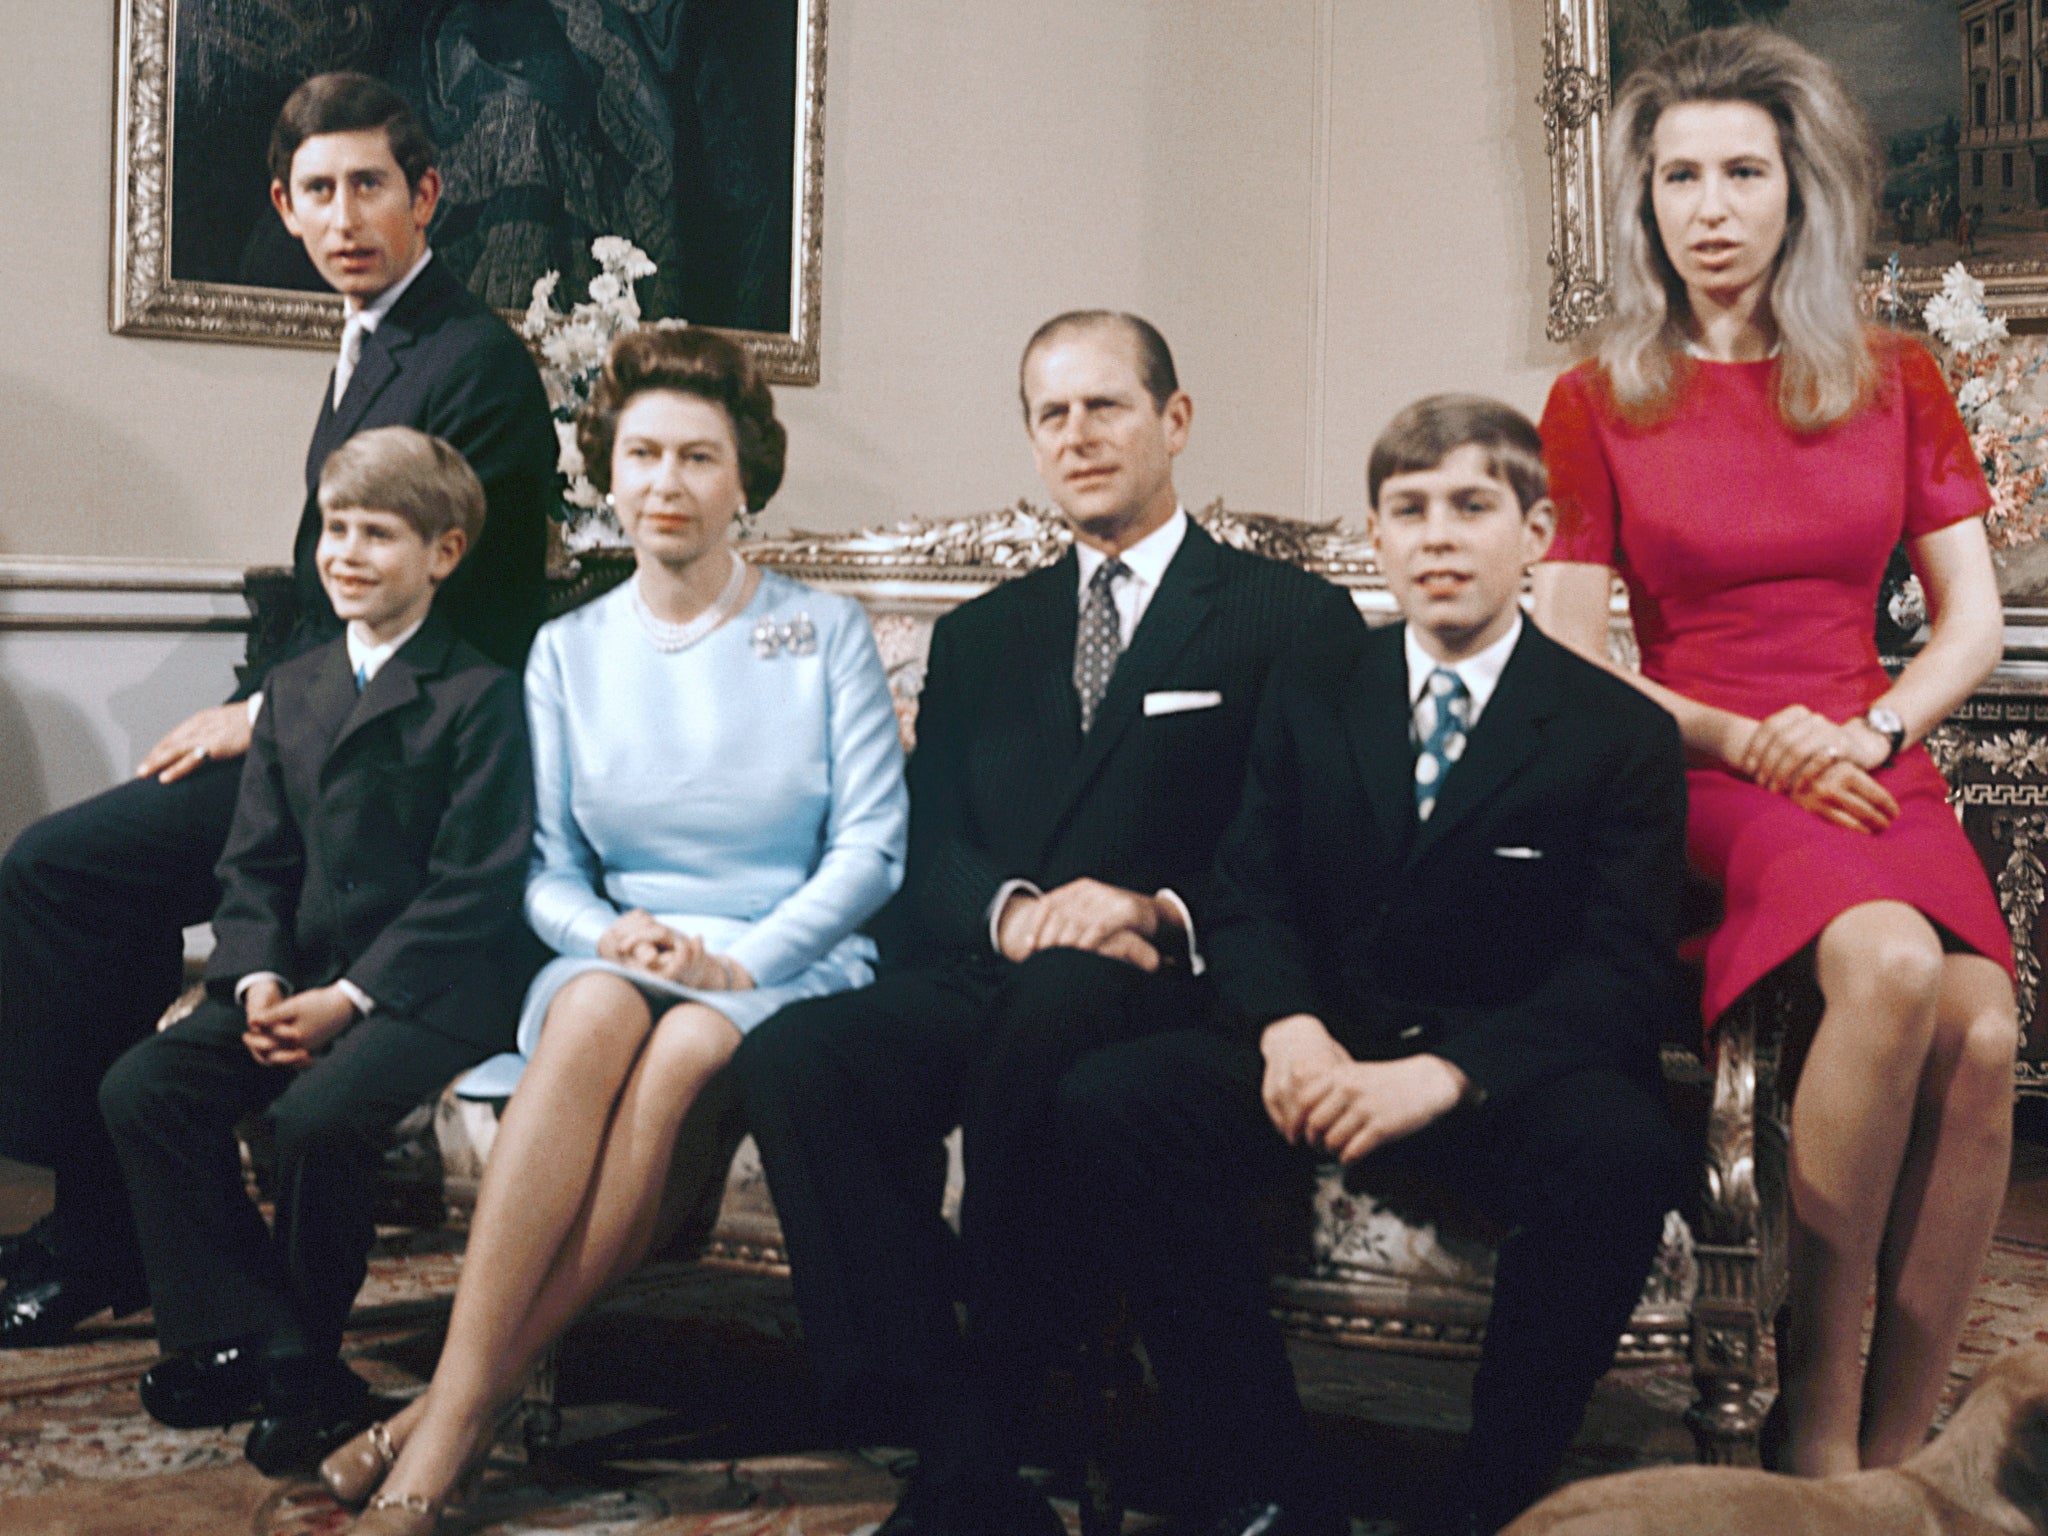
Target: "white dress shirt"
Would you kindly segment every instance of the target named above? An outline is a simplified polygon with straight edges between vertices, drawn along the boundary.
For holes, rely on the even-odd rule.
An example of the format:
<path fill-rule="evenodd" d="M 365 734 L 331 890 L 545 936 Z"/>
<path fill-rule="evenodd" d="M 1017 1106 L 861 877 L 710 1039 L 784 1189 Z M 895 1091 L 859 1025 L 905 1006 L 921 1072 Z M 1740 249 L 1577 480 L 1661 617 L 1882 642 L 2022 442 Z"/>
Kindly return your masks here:
<path fill-rule="evenodd" d="M 1411 742 L 1419 747 L 1424 737 L 1419 709 L 1429 676 L 1440 666 L 1457 674 L 1469 694 L 1468 731 L 1477 725 L 1522 632 L 1523 618 L 1518 611 L 1507 633 L 1481 651 L 1456 663 L 1441 663 L 1429 655 L 1419 642 L 1413 624 L 1404 627 L 1404 646 L 1407 663 Z"/>
<path fill-rule="evenodd" d="M 1189 523 L 1184 507 L 1177 506 L 1169 520 L 1118 555 L 1129 573 L 1112 582 L 1111 596 L 1117 610 L 1121 648 L 1127 650 L 1139 623 L 1185 537 Z M 988 928 L 991 948 L 1000 954 L 1000 919 L 1009 900 L 1016 895 L 1043 896 L 1043 891 L 1028 879 L 1014 878 L 1002 882 L 988 908 Z M 1191 973 L 1201 975 L 1206 966 L 1196 944 L 1194 920 L 1184 900 L 1168 887 L 1154 894 L 1174 908 L 1185 934 Z M 1077 539 L 1078 589 L 1083 602 L 1094 575 L 1109 556 Z"/>
<path fill-rule="evenodd" d="M 345 640 L 351 672 L 361 676 L 365 687 L 370 679 L 374 678 L 384 665 L 424 624 L 426 615 L 422 616 L 389 642 L 375 642 L 352 621 L 347 628 Z"/>
<path fill-rule="evenodd" d="M 353 621 L 344 633 L 350 672 L 362 679 L 361 686 L 366 687 L 388 661 L 425 623 L 424 615 L 392 640 L 380 643 L 370 639 Z M 260 971 L 246 974 L 237 981 L 234 996 L 239 1003 L 249 989 L 262 980 L 274 981 L 287 996 L 293 989 L 286 978 L 276 972 Z M 344 977 L 333 984 L 348 997 L 360 1014 L 366 1016 L 375 1009 L 375 1001 L 356 984 Z"/>

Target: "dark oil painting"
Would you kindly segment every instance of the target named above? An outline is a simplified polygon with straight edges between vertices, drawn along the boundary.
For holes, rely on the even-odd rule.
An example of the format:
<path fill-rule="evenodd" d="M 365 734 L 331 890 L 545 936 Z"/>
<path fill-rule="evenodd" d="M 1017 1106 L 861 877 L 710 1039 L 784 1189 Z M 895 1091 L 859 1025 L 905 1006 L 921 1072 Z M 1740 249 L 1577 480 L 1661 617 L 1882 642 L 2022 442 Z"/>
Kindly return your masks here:
<path fill-rule="evenodd" d="M 747 331 L 790 332 L 799 0 L 179 0 L 176 12 L 170 277 L 179 281 L 327 291 L 270 206 L 265 151 L 274 115 L 297 82 L 323 69 L 354 68 L 386 80 L 415 106 L 439 147 L 444 190 L 429 242 L 481 298 L 502 310 L 524 309 L 536 278 L 552 268 L 564 274 L 558 301 L 582 297 L 596 269 L 588 248 L 597 235 L 623 235 L 651 256 L 660 270 L 637 286 L 646 315 Z"/>

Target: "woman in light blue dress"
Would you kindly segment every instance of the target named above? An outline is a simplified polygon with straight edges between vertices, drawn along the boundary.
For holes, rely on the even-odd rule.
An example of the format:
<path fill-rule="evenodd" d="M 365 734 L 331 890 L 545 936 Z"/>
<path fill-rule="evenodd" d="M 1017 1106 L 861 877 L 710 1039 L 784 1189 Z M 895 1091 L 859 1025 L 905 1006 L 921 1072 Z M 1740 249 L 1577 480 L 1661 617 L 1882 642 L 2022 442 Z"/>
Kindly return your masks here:
<path fill-rule="evenodd" d="M 608 595 L 542 628 L 525 679 L 536 772 L 537 836 L 525 907 L 532 927 L 559 955 L 532 982 L 518 1029 L 519 1054 L 485 1063 L 465 1092 L 513 1092 L 487 1163 L 442 1358 L 422 1402 L 331 1456 L 322 1474 L 350 1502 L 383 1485 L 353 1529 L 365 1536 L 423 1536 L 537 1354 L 604 1285 L 633 1268 L 650 1245 L 682 1117 L 750 1028 L 794 1000 L 859 986 L 870 980 L 874 945 L 855 929 L 887 900 L 901 880 L 907 810 L 896 718 L 868 622 L 858 604 L 746 566 L 727 546 L 734 515 L 765 501 L 781 478 L 783 433 L 759 370 L 734 344 L 709 332 L 640 330 L 619 339 L 578 433 L 584 456 L 636 551 L 636 575 Z"/>

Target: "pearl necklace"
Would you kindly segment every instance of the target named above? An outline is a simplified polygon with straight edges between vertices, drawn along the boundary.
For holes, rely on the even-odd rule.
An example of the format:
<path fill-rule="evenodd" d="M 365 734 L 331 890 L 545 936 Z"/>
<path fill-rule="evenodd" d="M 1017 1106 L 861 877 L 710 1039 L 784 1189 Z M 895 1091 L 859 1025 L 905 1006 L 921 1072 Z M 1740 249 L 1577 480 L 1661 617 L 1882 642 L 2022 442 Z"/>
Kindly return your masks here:
<path fill-rule="evenodd" d="M 672 653 L 687 649 L 724 624 L 738 611 L 746 584 L 748 568 L 746 563 L 727 549 L 731 569 L 723 588 L 708 607 L 690 620 L 680 623 L 665 621 L 656 616 L 646 604 L 637 573 L 632 582 L 631 599 L 634 612 L 648 640 L 661 652 Z"/>

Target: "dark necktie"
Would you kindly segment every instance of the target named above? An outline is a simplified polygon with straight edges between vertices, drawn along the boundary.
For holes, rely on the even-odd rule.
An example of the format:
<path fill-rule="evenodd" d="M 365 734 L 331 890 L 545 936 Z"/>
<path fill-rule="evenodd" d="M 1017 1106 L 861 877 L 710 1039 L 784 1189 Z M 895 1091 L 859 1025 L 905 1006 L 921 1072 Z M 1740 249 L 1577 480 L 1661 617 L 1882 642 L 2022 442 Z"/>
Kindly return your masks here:
<path fill-rule="evenodd" d="M 356 689 L 360 694 L 366 686 L 368 678 L 366 663 L 359 665 L 355 671 L 354 678 Z"/>
<path fill-rule="evenodd" d="M 1113 584 L 1117 578 L 1130 575 L 1129 568 L 1113 556 L 1100 564 L 1090 581 L 1079 608 L 1073 676 L 1080 706 L 1082 732 L 1086 734 L 1111 680 L 1122 649 L 1119 617 L 1113 595 Z"/>
<path fill-rule="evenodd" d="M 1426 822 L 1435 808 L 1444 778 L 1465 750 L 1470 712 L 1470 694 L 1457 672 L 1438 666 L 1428 677 L 1421 702 L 1429 706 L 1428 718 L 1418 719 L 1417 727 L 1424 737 L 1415 764 L 1415 788 L 1418 818 Z"/>

